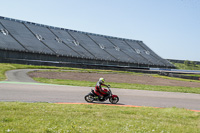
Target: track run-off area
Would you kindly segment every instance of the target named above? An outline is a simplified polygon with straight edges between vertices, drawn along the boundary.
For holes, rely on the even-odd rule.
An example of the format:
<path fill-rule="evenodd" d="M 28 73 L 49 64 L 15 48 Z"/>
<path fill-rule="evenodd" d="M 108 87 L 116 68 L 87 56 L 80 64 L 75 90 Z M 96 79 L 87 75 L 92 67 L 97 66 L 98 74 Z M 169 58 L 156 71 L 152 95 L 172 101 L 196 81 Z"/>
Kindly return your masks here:
<path fill-rule="evenodd" d="M 17 70 L 13 70 L 6 72 L 7 77 L 7 81 L 0 81 L 0 101 L 8 101 L 31 102 L 44 102 L 64 104 L 87 104 L 83 97 L 91 91 L 92 87 L 69 86 L 65 85 L 57 85 L 38 83 L 31 79 L 26 73 L 35 69 L 19 69 Z M 154 107 L 164 108 L 168 107 L 172 107 L 183 108 L 195 111 L 200 111 L 200 94 L 183 93 L 167 92 L 153 91 L 137 90 L 123 89 L 111 88 L 113 93 L 119 96 L 119 102 L 116 106 L 124 106 L 137 107 L 141 106 Z M 111 105 L 108 100 L 107 102 L 97 103 L 100 104 L 104 104 Z"/>

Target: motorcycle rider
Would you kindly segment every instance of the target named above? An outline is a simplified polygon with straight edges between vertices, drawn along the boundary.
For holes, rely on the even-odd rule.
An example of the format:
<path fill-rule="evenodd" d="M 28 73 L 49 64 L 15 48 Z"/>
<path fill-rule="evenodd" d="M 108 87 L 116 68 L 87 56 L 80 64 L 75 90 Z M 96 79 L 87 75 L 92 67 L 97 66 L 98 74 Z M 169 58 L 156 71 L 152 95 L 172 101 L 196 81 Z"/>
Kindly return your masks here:
<path fill-rule="evenodd" d="M 104 84 L 105 80 L 104 78 L 100 78 L 98 82 L 96 83 L 95 90 L 94 89 L 95 94 L 99 96 L 100 99 L 103 99 L 104 96 L 100 93 L 103 92 L 104 92 L 101 86 L 104 86 L 109 87 L 109 85 Z"/>

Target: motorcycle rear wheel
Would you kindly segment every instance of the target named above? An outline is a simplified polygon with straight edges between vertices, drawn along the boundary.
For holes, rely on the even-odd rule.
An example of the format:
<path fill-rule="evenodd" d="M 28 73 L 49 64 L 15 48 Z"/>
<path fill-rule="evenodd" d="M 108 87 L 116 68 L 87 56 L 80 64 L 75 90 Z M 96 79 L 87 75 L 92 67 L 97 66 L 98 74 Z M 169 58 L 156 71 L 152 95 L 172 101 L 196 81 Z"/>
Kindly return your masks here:
<path fill-rule="evenodd" d="M 94 100 L 94 96 L 90 94 L 89 94 L 85 96 L 85 100 L 90 103 L 92 103 Z"/>
<path fill-rule="evenodd" d="M 119 100 L 119 97 L 113 97 L 115 98 L 110 97 L 109 100 L 112 104 L 116 104 Z"/>

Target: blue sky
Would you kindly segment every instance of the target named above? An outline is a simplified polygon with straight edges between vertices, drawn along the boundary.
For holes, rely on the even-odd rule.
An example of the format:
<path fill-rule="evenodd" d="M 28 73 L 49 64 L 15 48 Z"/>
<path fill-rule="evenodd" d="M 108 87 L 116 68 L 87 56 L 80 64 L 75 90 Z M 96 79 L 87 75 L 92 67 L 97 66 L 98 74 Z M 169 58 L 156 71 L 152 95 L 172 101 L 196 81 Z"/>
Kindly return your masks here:
<path fill-rule="evenodd" d="M 100 34 L 130 39 L 141 40 L 154 51 L 163 58 L 168 59 L 191 60 L 196 61 L 200 61 L 200 0 L 0 0 L 1 6 L 0 16 L 8 17 L 38 23 L 59 27 L 76 30 Z"/>

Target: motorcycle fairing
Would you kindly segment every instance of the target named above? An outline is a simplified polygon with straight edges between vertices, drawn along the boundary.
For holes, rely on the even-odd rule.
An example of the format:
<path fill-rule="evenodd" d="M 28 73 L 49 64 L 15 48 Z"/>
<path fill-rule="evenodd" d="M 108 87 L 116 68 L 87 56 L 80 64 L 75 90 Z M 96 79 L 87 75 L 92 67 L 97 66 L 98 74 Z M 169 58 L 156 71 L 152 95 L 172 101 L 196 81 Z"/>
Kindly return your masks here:
<path fill-rule="evenodd" d="M 119 97 L 116 95 L 112 95 L 112 98 Z"/>

